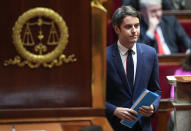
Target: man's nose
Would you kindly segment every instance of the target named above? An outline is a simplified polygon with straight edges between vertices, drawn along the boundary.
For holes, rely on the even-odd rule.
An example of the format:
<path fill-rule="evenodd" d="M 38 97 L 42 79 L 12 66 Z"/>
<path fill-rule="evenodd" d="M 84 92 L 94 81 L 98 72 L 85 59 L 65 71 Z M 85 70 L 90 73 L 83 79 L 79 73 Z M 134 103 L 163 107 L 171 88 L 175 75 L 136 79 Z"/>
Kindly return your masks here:
<path fill-rule="evenodd" d="M 132 33 L 135 33 L 136 31 L 136 29 L 133 25 L 131 32 L 132 30 Z"/>

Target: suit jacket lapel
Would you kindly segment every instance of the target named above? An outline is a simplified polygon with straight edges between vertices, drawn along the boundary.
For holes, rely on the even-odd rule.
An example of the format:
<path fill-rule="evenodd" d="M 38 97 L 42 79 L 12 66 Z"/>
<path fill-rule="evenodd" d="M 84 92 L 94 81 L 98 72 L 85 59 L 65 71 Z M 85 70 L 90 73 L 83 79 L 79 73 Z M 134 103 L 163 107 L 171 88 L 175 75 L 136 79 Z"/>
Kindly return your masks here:
<path fill-rule="evenodd" d="M 113 47 L 113 53 L 112 51 L 114 65 L 115 65 L 119 75 L 123 83 L 127 89 L 127 90 L 131 95 L 132 93 L 132 92 L 128 82 L 127 77 L 125 73 L 121 58 L 119 52 L 117 45 L 117 43 L 115 43 Z"/>
<path fill-rule="evenodd" d="M 136 73 L 134 87 L 133 93 L 134 91 L 135 93 L 138 88 L 139 90 L 139 86 L 142 86 L 140 84 L 143 79 L 142 76 L 143 76 L 142 73 L 143 66 L 144 60 L 144 55 L 139 45 L 139 44 L 136 45 L 137 49 L 137 64 Z"/>

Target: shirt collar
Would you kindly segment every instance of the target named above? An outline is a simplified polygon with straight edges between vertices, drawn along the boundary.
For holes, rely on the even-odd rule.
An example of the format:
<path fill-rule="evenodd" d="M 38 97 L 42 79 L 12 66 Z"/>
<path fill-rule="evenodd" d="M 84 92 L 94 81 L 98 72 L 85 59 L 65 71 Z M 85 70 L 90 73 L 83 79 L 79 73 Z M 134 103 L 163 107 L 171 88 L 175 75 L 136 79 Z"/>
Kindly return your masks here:
<path fill-rule="evenodd" d="M 119 39 L 117 43 L 119 51 L 121 55 L 126 55 L 126 54 L 129 49 L 123 46 L 119 41 Z M 136 43 L 135 43 L 132 48 L 133 52 L 133 54 L 136 54 Z"/>

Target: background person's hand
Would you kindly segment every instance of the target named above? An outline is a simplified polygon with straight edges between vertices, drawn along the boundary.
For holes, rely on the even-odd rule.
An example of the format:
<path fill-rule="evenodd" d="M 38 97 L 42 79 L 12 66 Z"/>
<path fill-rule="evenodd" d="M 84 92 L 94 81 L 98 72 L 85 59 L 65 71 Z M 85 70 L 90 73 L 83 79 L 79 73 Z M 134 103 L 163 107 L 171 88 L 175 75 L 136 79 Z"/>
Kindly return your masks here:
<path fill-rule="evenodd" d="M 160 20 L 156 17 L 151 15 L 151 14 L 148 10 L 147 15 L 148 13 L 148 25 L 149 27 L 148 29 L 151 33 L 155 34 L 154 33 L 157 27 L 160 22 Z"/>

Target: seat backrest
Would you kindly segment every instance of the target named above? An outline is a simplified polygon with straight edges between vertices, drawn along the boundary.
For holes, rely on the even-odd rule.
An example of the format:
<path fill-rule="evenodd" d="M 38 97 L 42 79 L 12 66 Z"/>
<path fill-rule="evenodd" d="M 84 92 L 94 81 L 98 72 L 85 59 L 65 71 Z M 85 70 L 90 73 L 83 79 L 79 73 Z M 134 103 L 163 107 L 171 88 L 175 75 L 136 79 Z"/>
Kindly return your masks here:
<path fill-rule="evenodd" d="M 185 31 L 190 37 L 191 39 L 191 21 L 180 21 L 180 23 L 184 29 Z"/>
<path fill-rule="evenodd" d="M 122 5 L 122 0 L 113 0 L 113 12 Z"/>
<path fill-rule="evenodd" d="M 180 67 L 179 64 L 172 64 L 166 63 L 168 64 L 159 64 L 159 77 L 160 87 L 162 91 L 162 96 L 160 97 L 165 98 L 170 98 L 170 93 L 171 87 L 169 83 L 168 85 L 168 80 L 167 82 L 166 76 L 170 75 L 174 75 L 175 70 L 179 68 Z"/>

